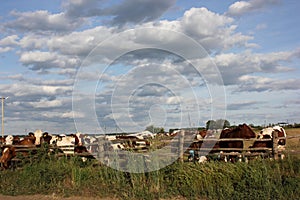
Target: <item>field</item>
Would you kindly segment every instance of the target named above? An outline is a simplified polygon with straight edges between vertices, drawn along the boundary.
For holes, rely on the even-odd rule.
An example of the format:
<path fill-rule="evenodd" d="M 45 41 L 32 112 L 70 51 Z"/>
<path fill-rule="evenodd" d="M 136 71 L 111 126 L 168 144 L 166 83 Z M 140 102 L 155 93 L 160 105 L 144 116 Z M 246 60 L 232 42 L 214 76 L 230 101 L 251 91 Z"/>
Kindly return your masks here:
<path fill-rule="evenodd" d="M 299 199 L 300 193 L 300 158 L 299 154 L 287 155 L 285 159 L 276 161 L 267 159 L 256 159 L 248 163 L 240 162 L 236 163 L 210 162 L 202 164 L 194 163 L 182 163 L 176 162 L 164 168 L 157 171 L 147 173 L 133 174 L 118 171 L 92 161 L 84 163 L 77 157 L 56 159 L 41 152 L 38 159 L 28 159 L 21 169 L 0 171 L 0 193 L 8 196 L 0 196 L 0 199 L 5 198 L 11 198 L 11 200 L 24 199 L 31 197 L 37 199 L 58 199 L 63 197 L 69 199 L 100 199 L 195 199 Z M 300 150 L 300 143 L 299 138 L 289 138 L 287 144 L 287 150 L 294 152 Z M 300 136 L 300 129 L 286 129 L 288 136 Z"/>
<path fill-rule="evenodd" d="M 300 128 L 288 128 L 290 129 L 286 129 L 287 135 L 288 136 L 299 136 L 299 137 L 291 138 L 288 139 L 287 144 L 287 150 L 289 150 L 300 151 L 300 133 Z"/>

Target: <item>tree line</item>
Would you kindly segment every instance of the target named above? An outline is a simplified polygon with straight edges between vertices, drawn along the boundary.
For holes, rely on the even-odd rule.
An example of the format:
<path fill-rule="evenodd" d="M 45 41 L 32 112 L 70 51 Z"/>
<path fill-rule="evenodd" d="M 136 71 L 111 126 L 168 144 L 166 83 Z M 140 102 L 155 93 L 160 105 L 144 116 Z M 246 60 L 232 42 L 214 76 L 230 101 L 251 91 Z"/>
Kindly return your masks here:
<path fill-rule="evenodd" d="M 237 126 L 235 125 L 231 125 L 229 121 L 225 119 L 218 119 L 216 120 L 208 120 L 205 125 L 205 127 L 197 127 L 196 129 L 200 130 L 207 129 L 205 130 L 212 129 L 216 129 L 233 128 Z M 147 126 L 145 130 L 149 131 L 153 133 L 164 133 L 165 131 L 166 130 L 162 127 L 157 127 L 153 125 L 149 125 L 151 126 Z M 262 129 L 267 126 L 269 127 L 274 126 L 277 124 L 259 125 L 249 124 L 250 127 L 257 129 Z M 296 123 L 292 124 L 288 124 L 283 127 L 290 128 L 300 128 L 300 124 L 299 123 Z M 171 133 L 176 130 L 179 130 L 179 128 L 171 128 L 173 129 L 169 129 L 169 133 Z M 182 128 L 186 130 L 193 129 L 194 131 L 195 127 L 191 128 Z"/>

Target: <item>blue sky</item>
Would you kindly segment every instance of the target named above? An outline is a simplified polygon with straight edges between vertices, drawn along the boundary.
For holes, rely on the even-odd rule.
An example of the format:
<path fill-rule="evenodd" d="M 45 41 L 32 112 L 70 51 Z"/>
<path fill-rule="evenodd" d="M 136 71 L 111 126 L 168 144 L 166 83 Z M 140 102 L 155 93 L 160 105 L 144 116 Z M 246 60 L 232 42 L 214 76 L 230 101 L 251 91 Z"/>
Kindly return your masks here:
<path fill-rule="evenodd" d="M 5 100 L 5 134 L 21 134 L 38 129 L 55 133 L 69 133 L 77 131 L 91 133 L 142 131 L 148 125 L 162 126 L 167 129 L 181 127 L 202 126 L 210 119 L 226 118 L 233 124 L 245 123 L 261 125 L 280 122 L 299 123 L 300 87 L 300 74 L 299 59 L 300 55 L 299 16 L 300 2 L 295 0 L 249 0 L 245 1 L 197 0 L 124 0 L 120 1 L 92 0 L 16 1 L 3 1 L 0 10 L 0 54 L 1 78 L 0 82 L 1 96 L 10 98 Z"/>

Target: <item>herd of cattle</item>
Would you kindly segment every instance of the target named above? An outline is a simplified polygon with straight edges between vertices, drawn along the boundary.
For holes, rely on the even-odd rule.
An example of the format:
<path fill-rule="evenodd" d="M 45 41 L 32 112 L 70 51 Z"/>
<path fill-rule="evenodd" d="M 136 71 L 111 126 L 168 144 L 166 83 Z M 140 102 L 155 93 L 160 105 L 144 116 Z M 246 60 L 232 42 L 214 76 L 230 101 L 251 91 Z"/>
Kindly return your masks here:
<path fill-rule="evenodd" d="M 199 132 L 196 136 L 196 141 L 192 143 L 189 158 L 192 159 L 196 158 L 200 162 L 206 161 L 208 158 L 201 156 L 197 150 L 205 149 L 205 147 L 209 147 L 209 153 L 213 153 L 224 154 L 232 154 L 236 153 L 240 156 L 224 156 L 225 162 L 227 159 L 237 159 L 241 160 L 241 153 L 244 149 L 248 149 L 248 153 L 262 153 L 268 151 L 265 149 L 270 149 L 275 147 L 276 151 L 280 152 L 281 159 L 285 156 L 281 152 L 285 150 L 286 142 L 286 133 L 283 127 L 277 126 L 270 127 L 262 129 L 257 135 L 252 129 L 252 128 L 245 124 L 243 124 L 233 128 L 226 128 L 221 131 L 219 138 L 215 138 L 215 135 L 212 130 L 204 130 Z M 251 145 L 245 148 L 244 139 L 252 139 Z M 274 133 L 277 133 L 277 144 L 274 145 L 272 138 Z M 206 137 L 208 140 L 205 142 Z"/>
<path fill-rule="evenodd" d="M 23 137 L 10 135 L 0 139 L 1 151 L 0 163 L 2 168 L 7 169 L 10 165 L 12 159 L 16 157 L 18 153 L 26 157 L 29 153 L 36 152 L 38 149 L 48 143 L 49 150 L 53 152 L 60 153 L 68 156 L 73 155 L 80 155 L 84 161 L 88 158 L 94 159 L 100 151 L 112 151 L 132 148 L 139 147 L 143 148 L 147 148 L 151 145 L 148 139 L 155 137 L 153 136 L 155 135 L 147 131 L 140 132 L 140 133 L 124 135 L 102 135 L 98 136 L 94 135 L 89 135 L 80 133 L 65 135 L 67 134 L 54 135 L 47 132 L 43 132 L 40 130 L 36 130 L 38 131 L 27 133 L 29 134 Z"/>
<path fill-rule="evenodd" d="M 151 141 L 156 135 L 146 131 L 138 133 L 125 135 L 102 135 L 98 136 L 79 133 L 66 135 L 65 134 L 55 135 L 38 130 L 23 137 L 10 135 L 0 139 L 1 149 L 1 154 L 0 161 L 1 167 L 5 169 L 10 167 L 11 160 L 17 156 L 17 152 L 26 156 L 30 149 L 37 149 L 44 144 L 48 144 L 54 149 L 65 155 L 84 154 L 83 158 L 95 158 L 95 155 L 100 151 L 108 151 L 133 148 L 138 147 L 148 149 L 151 144 Z M 263 129 L 258 135 L 249 127 L 245 123 L 234 128 L 226 129 L 222 130 L 219 139 L 238 139 L 249 139 L 254 138 L 259 139 L 254 142 L 250 148 L 254 151 L 258 148 L 272 148 L 273 144 L 271 140 L 264 140 L 272 138 L 273 132 L 277 132 L 279 138 L 278 143 L 278 147 L 280 150 L 284 150 L 286 142 L 286 132 L 282 127 L 276 126 Z M 227 149 L 231 152 L 231 148 L 244 149 L 244 141 L 232 140 L 218 141 L 210 144 L 209 140 L 205 141 L 205 139 L 213 138 L 217 135 L 211 130 L 204 130 L 196 133 L 190 148 L 195 150 L 190 150 L 190 158 L 197 158 L 199 162 L 207 160 L 204 157 L 200 158 L 198 150 L 207 147 L 211 147 L 211 152 L 215 151 L 222 152 Z M 25 149 L 25 151 L 18 151 L 19 148 Z M 177 134 L 174 134 L 169 137 L 173 137 Z M 223 149 L 221 151 L 217 149 Z"/>

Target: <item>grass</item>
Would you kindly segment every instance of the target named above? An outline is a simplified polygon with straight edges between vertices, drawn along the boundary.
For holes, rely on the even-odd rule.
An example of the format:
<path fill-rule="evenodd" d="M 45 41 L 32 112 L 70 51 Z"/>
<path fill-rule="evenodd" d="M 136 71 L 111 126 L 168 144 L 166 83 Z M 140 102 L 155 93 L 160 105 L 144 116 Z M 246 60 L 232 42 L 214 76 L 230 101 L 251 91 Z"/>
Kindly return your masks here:
<path fill-rule="evenodd" d="M 176 162 L 160 170 L 147 173 L 132 174 L 120 171 L 101 165 L 97 165 L 92 161 L 84 164 L 78 157 L 68 158 L 54 159 L 54 157 L 45 158 L 25 164 L 22 169 L 0 171 L 0 193 L 7 195 L 56 194 L 63 196 L 87 196 L 110 197 L 122 199 L 150 199 L 171 198 L 181 196 L 190 199 L 297 199 L 300 195 L 300 159 L 287 157 L 285 161 L 274 161 L 257 159 L 248 163 L 235 163 L 211 162 L 203 164 L 185 163 L 180 163 Z"/>
<path fill-rule="evenodd" d="M 289 128 L 287 129 L 286 130 L 287 136 L 299 136 L 299 137 L 293 138 L 288 139 L 287 142 L 287 150 L 289 150 L 300 151 L 300 133 L 300 128 Z"/>
<path fill-rule="evenodd" d="M 279 199 L 299 199 L 300 193 L 300 158 L 288 155 L 285 160 L 277 160 L 279 161 L 258 159 L 252 160 L 248 163 L 238 163 L 210 162 L 202 164 L 194 163 L 182 163 L 176 162 L 168 166 L 156 171 L 145 173 L 129 173 L 116 170 L 100 164 L 96 161 L 89 161 L 84 163 L 80 158 L 76 157 L 69 158 L 65 157 L 58 159 L 52 155 L 48 155 L 43 147 L 38 153 L 39 156 L 32 157 L 22 163 L 22 168 L 0 171 L 0 193 L 6 195 L 23 195 L 42 194 L 49 195 L 54 194 L 66 197 L 70 196 L 109 197 L 121 199 L 171 199 L 178 196 L 188 199 L 216 199 L 220 200 L 227 199 Z M 287 146 L 288 149 L 299 148 L 299 138 L 288 139 Z M 287 129 L 288 136 L 299 135 L 300 129 Z M 136 167 L 129 164 L 128 167 Z"/>

